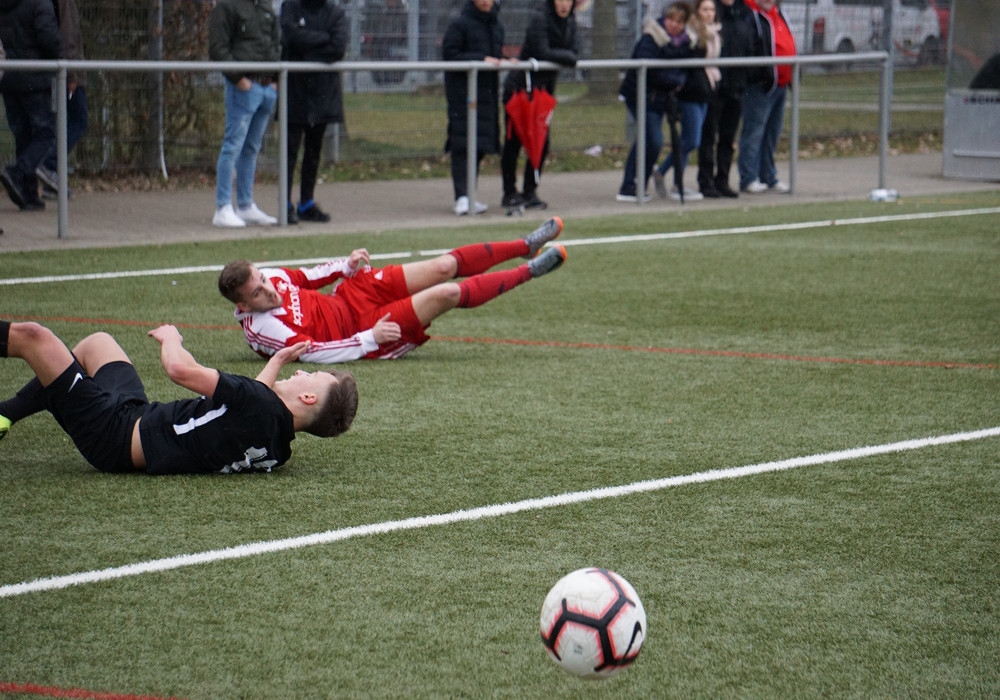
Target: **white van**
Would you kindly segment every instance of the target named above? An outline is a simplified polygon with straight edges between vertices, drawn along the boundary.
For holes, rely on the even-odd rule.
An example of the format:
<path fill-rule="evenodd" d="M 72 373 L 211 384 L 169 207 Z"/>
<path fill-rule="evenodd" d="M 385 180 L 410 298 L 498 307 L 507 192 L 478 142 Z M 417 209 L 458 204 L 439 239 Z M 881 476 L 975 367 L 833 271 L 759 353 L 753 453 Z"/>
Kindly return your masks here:
<path fill-rule="evenodd" d="M 878 50 L 881 46 L 884 0 L 780 0 L 780 8 L 787 18 L 800 54 L 837 53 Z M 926 64 L 940 62 L 944 57 L 943 44 L 938 16 L 927 0 L 892 0 L 892 36 L 897 62 Z"/>

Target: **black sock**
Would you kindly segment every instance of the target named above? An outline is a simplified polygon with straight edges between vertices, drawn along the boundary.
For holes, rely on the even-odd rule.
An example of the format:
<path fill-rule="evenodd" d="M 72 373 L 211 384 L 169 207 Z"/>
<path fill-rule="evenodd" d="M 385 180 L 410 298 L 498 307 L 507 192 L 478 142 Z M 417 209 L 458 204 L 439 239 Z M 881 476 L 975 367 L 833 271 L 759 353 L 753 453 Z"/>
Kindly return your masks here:
<path fill-rule="evenodd" d="M 43 388 L 38 378 L 33 378 L 13 397 L 0 403 L 0 415 L 8 419 L 13 423 L 34 414 L 45 410 L 43 395 Z"/>
<path fill-rule="evenodd" d="M 8 342 L 11 323 L 7 321 L 0 320 L 0 357 L 8 357 Z"/>

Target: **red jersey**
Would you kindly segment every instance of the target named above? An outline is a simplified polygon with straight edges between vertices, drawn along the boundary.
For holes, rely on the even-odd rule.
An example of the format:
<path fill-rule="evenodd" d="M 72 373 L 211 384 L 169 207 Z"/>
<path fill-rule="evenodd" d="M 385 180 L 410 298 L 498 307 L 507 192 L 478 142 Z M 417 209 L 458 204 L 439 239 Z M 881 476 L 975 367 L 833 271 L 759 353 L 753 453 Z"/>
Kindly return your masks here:
<path fill-rule="evenodd" d="M 399 357 L 428 339 L 414 313 L 400 266 L 377 269 L 366 266 L 352 272 L 346 258 L 339 258 L 308 269 L 266 268 L 260 270 L 272 283 L 282 300 L 280 307 L 264 312 L 235 312 L 235 316 L 241 324 L 250 347 L 262 356 L 269 357 L 282 348 L 303 341 L 310 341 L 310 349 L 301 355 L 300 361 L 325 364 L 346 362 L 363 358 L 388 359 Z M 381 347 L 375 340 L 372 329 L 376 321 L 387 313 L 402 327 L 403 336 L 400 341 Z M 325 294 L 318 289 L 339 282 L 331 293 Z"/>

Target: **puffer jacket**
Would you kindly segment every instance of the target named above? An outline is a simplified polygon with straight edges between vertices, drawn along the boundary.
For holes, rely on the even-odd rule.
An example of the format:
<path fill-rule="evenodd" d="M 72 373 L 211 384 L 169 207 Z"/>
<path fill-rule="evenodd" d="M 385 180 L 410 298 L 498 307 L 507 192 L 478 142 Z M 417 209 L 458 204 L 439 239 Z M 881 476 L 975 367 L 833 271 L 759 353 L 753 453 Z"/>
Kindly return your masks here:
<path fill-rule="evenodd" d="M 498 4 L 485 13 L 479 11 L 471 0 L 467 0 L 460 14 L 449 25 L 444 36 L 442 46 L 442 58 L 446 61 L 481 61 L 488 56 L 501 59 L 505 33 L 498 16 Z M 478 100 L 477 123 L 477 150 L 482 153 L 495 153 L 499 151 L 499 77 L 496 71 L 479 71 L 477 83 Z M 445 75 L 445 88 L 448 110 L 448 131 L 445 151 L 464 151 L 468 131 L 467 108 L 467 78 L 464 72 L 447 71 Z"/>

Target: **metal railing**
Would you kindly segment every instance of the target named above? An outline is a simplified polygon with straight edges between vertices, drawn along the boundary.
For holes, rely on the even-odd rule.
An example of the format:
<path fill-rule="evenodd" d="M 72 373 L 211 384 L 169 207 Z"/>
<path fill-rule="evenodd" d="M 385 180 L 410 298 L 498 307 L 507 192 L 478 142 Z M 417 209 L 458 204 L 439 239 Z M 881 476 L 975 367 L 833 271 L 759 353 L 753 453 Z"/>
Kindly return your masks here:
<path fill-rule="evenodd" d="M 472 202 L 476 199 L 478 80 L 479 72 L 561 70 L 561 65 L 545 62 L 504 63 L 499 66 L 479 61 L 400 61 L 317 63 L 288 62 L 126 61 L 10 60 L 3 63 L 4 71 L 47 71 L 56 73 L 56 116 L 58 195 L 57 235 L 61 239 L 67 236 L 69 225 L 67 132 L 67 72 L 71 70 L 150 73 L 242 71 L 256 73 L 275 73 L 279 75 L 278 115 L 279 133 L 278 161 L 279 225 L 287 225 L 288 186 L 287 99 L 287 77 L 289 72 L 304 72 L 417 71 L 464 72 L 467 76 L 468 106 L 467 125 L 467 189 Z M 855 63 L 873 63 L 881 66 L 879 93 L 879 156 L 878 188 L 885 189 L 891 109 L 892 67 L 889 53 L 881 51 L 853 54 L 836 54 L 771 58 L 688 59 L 674 61 L 654 60 L 584 60 L 577 63 L 577 69 L 637 70 L 638 79 L 636 121 L 637 174 L 645 172 L 645 153 L 646 87 L 649 68 L 669 67 L 741 66 L 793 65 L 793 76 L 791 86 L 789 184 L 794 194 L 798 153 L 799 121 L 798 95 L 802 66 Z M 639 177 L 637 206 L 642 206 L 645 193 L 645 182 Z"/>

